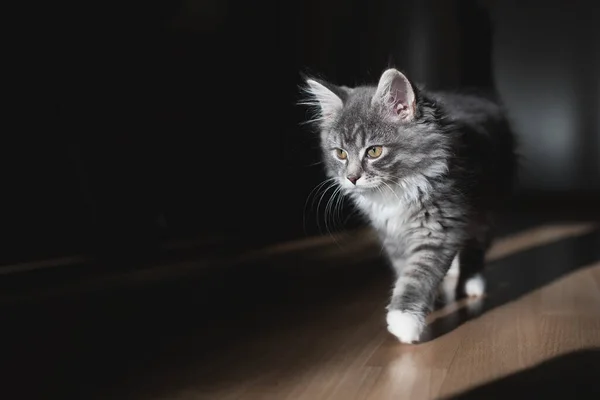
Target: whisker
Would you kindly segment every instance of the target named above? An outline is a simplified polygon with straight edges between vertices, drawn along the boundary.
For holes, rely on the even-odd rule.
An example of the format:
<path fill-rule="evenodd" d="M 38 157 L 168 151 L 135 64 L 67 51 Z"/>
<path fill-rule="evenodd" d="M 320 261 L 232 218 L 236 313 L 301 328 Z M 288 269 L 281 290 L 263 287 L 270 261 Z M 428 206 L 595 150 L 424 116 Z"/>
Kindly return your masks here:
<path fill-rule="evenodd" d="M 335 199 L 333 203 L 333 210 L 332 214 L 336 227 L 336 231 L 340 229 L 342 227 L 341 225 L 340 206 L 340 202 L 343 198 L 341 187 L 340 187 L 338 191 L 336 191 L 335 195 Z"/>
<path fill-rule="evenodd" d="M 330 182 L 335 180 L 337 178 L 329 178 L 318 184 L 314 187 L 308 195 L 305 202 L 303 210 L 303 227 L 305 234 L 307 234 L 306 223 L 306 216 L 308 203 L 312 196 L 313 199 L 311 205 L 311 209 L 314 208 L 314 205 L 316 198 L 323 187 Z M 317 216 L 317 225 L 318 223 L 318 214 Z M 326 188 L 325 192 L 328 190 Z"/>
<path fill-rule="evenodd" d="M 319 217 L 319 209 L 324 197 L 329 190 L 333 188 L 337 185 L 337 182 L 334 182 L 331 184 L 323 191 L 316 208 L 317 218 L 317 226 L 321 234 L 322 232 L 323 234 L 322 229 L 319 220 L 318 215 Z"/>
<path fill-rule="evenodd" d="M 355 209 L 347 215 L 343 223 L 344 225 L 347 224 L 348 220 L 354 216 L 355 215 L 359 213 L 358 210 Z"/>
<path fill-rule="evenodd" d="M 322 161 L 317 161 L 319 162 L 315 162 L 310 164 L 305 165 L 305 167 L 310 167 L 319 165 L 325 163 Z"/>
<path fill-rule="evenodd" d="M 331 229 L 328 223 L 329 216 L 331 215 L 332 205 L 335 198 L 337 194 L 341 191 L 341 187 L 338 186 L 328 201 L 325 210 L 325 222 L 326 228 L 329 234 L 334 240 L 335 242 L 339 244 L 335 236 L 332 234 Z M 335 220 L 331 222 L 335 223 Z M 333 219 L 333 214 L 332 217 Z"/>
<path fill-rule="evenodd" d="M 400 203 L 401 201 L 401 200 L 397 194 L 386 182 L 382 180 L 382 182 L 392 193 L 397 198 Z"/>
<path fill-rule="evenodd" d="M 330 178 L 320 183 L 317 187 L 316 193 L 314 195 L 313 200 L 311 204 L 311 207 L 314 207 L 314 205 L 317 195 L 318 197 L 319 192 L 326 184 L 331 182 L 335 180 L 337 178 Z M 325 189 L 326 192 L 329 189 Z"/>

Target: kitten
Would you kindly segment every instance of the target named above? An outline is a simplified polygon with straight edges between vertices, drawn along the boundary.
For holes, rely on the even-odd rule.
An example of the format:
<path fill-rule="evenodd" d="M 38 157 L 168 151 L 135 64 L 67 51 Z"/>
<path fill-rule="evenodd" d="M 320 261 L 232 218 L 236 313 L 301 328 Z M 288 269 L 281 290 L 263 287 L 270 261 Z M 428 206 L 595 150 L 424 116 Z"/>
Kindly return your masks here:
<path fill-rule="evenodd" d="M 458 258 L 460 269 L 457 291 L 460 296 L 479 296 L 484 294 L 485 282 L 481 274 L 484 264 L 484 255 L 492 240 L 492 213 L 511 192 L 516 169 L 514 141 L 501 106 L 489 99 L 472 95 L 429 92 L 414 85 L 400 71 L 389 69 L 383 73 L 377 86 L 341 87 L 311 78 L 306 80 L 307 104 L 316 106 L 323 160 L 328 177 L 336 179 L 343 192 L 368 219 L 378 233 L 397 276 L 387 314 L 388 330 L 402 342 L 409 343 L 418 341 L 424 329 L 426 316 L 431 311 L 439 286 L 454 260 Z"/>

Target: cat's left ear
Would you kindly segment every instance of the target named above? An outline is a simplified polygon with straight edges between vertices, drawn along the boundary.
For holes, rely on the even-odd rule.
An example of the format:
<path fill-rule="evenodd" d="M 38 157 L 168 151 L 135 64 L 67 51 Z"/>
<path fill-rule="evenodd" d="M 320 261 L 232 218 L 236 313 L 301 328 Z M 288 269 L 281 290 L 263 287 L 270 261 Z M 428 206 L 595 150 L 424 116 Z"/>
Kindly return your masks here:
<path fill-rule="evenodd" d="M 409 121 L 415 118 L 416 108 L 416 98 L 414 90 L 410 82 L 402 73 L 395 69 L 388 69 L 382 74 L 375 94 L 372 100 L 372 104 L 380 109 L 384 116 L 396 122 L 405 121 Z"/>
<path fill-rule="evenodd" d="M 303 104 L 317 106 L 320 116 L 319 120 L 322 126 L 325 127 L 330 126 L 342 110 L 346 99 L 351 89 L 343 87 L 339 87 L 325 82 L 308 78 L 310 79 L 306 79 L 306 91 L 311 98 Z"/>

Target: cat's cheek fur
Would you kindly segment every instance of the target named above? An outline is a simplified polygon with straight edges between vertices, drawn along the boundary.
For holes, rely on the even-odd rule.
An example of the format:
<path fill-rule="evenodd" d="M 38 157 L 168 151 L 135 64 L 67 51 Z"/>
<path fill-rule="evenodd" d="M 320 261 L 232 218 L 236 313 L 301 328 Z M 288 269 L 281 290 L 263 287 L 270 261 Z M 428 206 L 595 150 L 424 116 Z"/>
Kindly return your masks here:
<path fill-rule="evenodd" d="M 418 342 L 425 327 L 425 317 L 416 313 L 394 310 L 390 310 L 387 314 L 387 329 L 392 334 L 402 343 L 410 344 Z"/>

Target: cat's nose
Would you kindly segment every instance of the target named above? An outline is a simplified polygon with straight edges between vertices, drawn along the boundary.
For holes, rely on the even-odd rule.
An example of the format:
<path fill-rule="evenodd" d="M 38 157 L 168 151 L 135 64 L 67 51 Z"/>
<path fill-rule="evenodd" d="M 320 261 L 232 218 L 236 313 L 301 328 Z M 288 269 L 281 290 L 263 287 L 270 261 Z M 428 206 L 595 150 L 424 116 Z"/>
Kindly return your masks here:
<path fill-rule="evenodd" d="M 360 177 L 360 175 L 348 175 L 347 178 L 353 185 L 356 185 L 356 183 Z"/>

